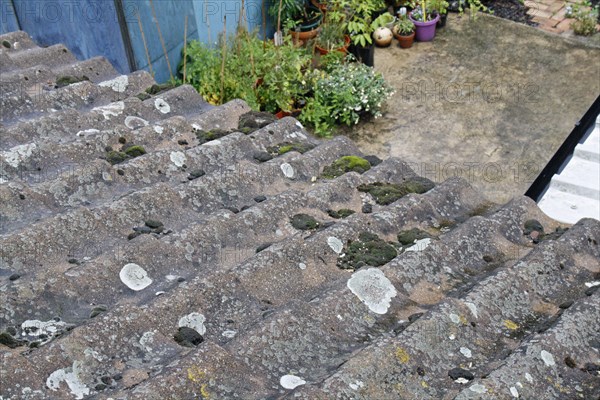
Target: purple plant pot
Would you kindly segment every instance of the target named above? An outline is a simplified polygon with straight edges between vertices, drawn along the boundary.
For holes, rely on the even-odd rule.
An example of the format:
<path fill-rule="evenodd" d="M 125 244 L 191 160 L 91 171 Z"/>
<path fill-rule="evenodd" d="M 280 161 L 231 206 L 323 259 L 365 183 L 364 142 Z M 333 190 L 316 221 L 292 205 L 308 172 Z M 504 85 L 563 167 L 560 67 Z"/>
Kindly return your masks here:
<path fill-rule="evenodd" d="M 420 42 L 424 42 L 431 41 L 434 39 L 436 32 L 436 24 L 440 17 L 438 14 L 435 19 L 425 22 L 415 20 L 412 16 L 412 13 L 409 13 L 409 18 L 415 25 L 415 30 L 416 34 L 415 39 Z"/>

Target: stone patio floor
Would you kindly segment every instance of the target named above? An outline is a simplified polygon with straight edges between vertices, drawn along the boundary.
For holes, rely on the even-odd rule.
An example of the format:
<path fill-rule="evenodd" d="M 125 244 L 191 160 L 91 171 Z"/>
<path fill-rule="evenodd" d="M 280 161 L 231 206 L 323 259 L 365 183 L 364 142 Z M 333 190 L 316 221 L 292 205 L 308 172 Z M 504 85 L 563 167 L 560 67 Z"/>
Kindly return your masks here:
<path fill-rule="evenodd" d="M 383 157 L 398 156 L 410 162 L 417 173 L 440 183 L 451 176 L 462 176 L 485 193 L 490 200 L 500 203 L 523 194 L 600 92 L 600 49 L 531 27 L 491 16 L 481 15 L 475 21 L 450 15 L 446 28 L 441 29 L 432 43 L 416 43 L 411 49 L 400 49 L 396 42 L 387 48 L 377 48 L 375 56 L 375 67 L 397 91 L 388 101 L 385 114 L 371 122 L 348 129 L 347 134 L 357 141 L 363 151 Z"/>

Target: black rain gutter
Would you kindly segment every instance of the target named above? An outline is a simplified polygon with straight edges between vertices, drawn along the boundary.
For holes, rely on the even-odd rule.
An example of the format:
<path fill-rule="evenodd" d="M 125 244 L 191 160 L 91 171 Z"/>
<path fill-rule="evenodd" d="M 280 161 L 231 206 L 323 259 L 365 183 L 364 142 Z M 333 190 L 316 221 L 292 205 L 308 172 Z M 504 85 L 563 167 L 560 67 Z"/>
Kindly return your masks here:
<path fill-rule="evenodd" d="M 592 105 L 580 120 L 575 125 L 572 131 L 547 164 L 530 186 L 526 192 L 525 195 L 537 202 L 545 191 L 549 184 L 552 177 L 558 172 L 565 162 L 574 152 L 576 146 L 593 128 L 597 118 L 600 113 L 600 94 Z"/>

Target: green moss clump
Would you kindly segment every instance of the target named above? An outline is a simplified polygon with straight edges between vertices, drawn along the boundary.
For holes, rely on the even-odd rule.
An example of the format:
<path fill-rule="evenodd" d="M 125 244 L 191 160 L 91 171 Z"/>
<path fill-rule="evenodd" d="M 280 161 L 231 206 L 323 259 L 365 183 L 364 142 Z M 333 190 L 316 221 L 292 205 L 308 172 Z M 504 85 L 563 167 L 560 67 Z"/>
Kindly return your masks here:
<path fill-rule="evenodd" d="M 188 327 L 180 327 L 177 332 L 174 336 L 174 340 L 180 345 L 186 347 L 195 347 L 202 343 L 204 340 L 203 336 L 193 329 Z"/>
<path fill-rule="evenodd" d="M 125 154 L 133 158 L 146 154 L 144 147 L 138 145 L 134 145 L 125 149 Z"/>
<path fill-rule="evenodd" d="M 167 90 L 174 88 L 177 85 L 170 83 L 166 83 L 162 84 L 155 84 L 145 90 L 146 93 L 150 95 L 155 95 Z"/>
<path fill-rule="evenodd" d="M 293 227 L 300 230 L 313 230 L 319 228 L 320 224 L 315 218 L 309 215 L 305 214 L 297 214 L 292 217 L 290 221 Z"/>
<path fill-rule="evenodd" d="M 399 232 L 397 236 L 399 243 L 404 246 L 409 246 L 414 245 L 415 241 L 432 237 L 428 233 L 420 229 L 416 228 L 412 228 L 412 229 Z"/>
<path fill-rule="evenodd" d="M 278 149 L 277 154 L 282 155 L 288 152 L 293 150 L 293 146 L 291 145 L 284 145 L 286 146 L 282 146 Z"/>
<path fill-rule="evenodd" d="M 344 156 L 333 162 L 331 165 L 324 168 L 323 172 L 321 175 L 322 178 L 332 179 L 340 176 L 348 172 L 356 172 L 361 174 L 369 170 L 371 167 L 370 163 L 365 159 L 361 157 L 355 156 Z"/>
<path fill-rule="evenodd" d="M 387 205 L 392 203 L 410 193 L 415 193 L 419 194 L 427 192 L 434 187 L 433 182 L 425 178 L 416 177 L 399 184 L 385 183 L 378 182 L 369 184 L 364 184 L 357 187 L 359 191 L 371 194 L 377 203 L 381 205 Z"/>
<path fill-rule="evenodd" d="M 107 311 L 107 307 L 102 305 L 101 305 L 94 307 L 91 311 L 89 318 L 91 319 L 94 318 L 103 312 Z"/>
<path fill-rule="evenodd" d="M 238 124 L 238 131 L 246 133 L 250 133 L 256 130 L 264 127 L 276 121 L 276 118 L 271 114 L 264 112 L 250 111 L 240 116 Z M 245 130 L 248 132 L 244 132 L 244 128 L 249 128 Z"/>
<path fill-rule="evenodd" d="M 142 101 L 152 98 L 151 97 L 149 94 L 142 92 L 140 93 L 139 93 L 134 97 L 136 97 Z"/>
<path fill-rule="evenodd" d="M 534 231 L 536 231 L 540 233 L 540 234 L 544 232 L 544 229 L 541 223 L 537 220 L 533 219 L 528 219 L 524 224 L 524 234 L 527 235 Z"/>
<path fill-rule="evenodd" d="M 84 76 L 80 77 L 72 76 L 62 76 L 57 79 L 55 87 L 57 88 L 61 88 L 72 84 L 84 81 L 89 81 L 88 77 L 84 75 Z"/>
<path fill-rule="evenodd" d="M 0 344 L 2 344 L 10 348 L 15 348 L 20 346 L 24 343 L 22 341 L 15 339 L 12 335 L 7 332 L 1 332 L 0 335 Z"/>
<path fill-rule="evenodd" d="M 282 155 L 291 151 L 295 151 L 302 154 L 313 149 L 315 146 L 309 143 L 301 143 L 285 142 L 278 145 L 269 147 L 267 149 L 268 152 L 274 155 Z"/>
<path fill-rule="evenodd" d="M 374 234 L 366 232 L 361 232 L 359 236 L 358 240 L 350 242 L 345 251 L 343 257 L 338 258 L 337 266 L 342 269 L 348 269 L 355 270 L 365 266 L 377 267 L 386 264 L 397 256 L 397 250 L 391 245 Z"/>
<path fill-rule="evenodd" d="M 9 49 L 13 47 L 12 46 L 11 43 L 6 40 L 4 40 L 3 39 L 2 44 L 4 47 Z"/>
<path fill-rule="evenodd" d="M 128 157 L 126 153 L 115 151 L 109 151 L 106 156 L 106 160 L 113 165 L 115 165 L 124 162 Z"/>
<path fill-rule="evenodd" d="M 336 211 L 334 210 L 327 210 L 328 215 L 331 217 L 336 219 L 345 218 L 355 213 L 355 211 L 350 209 L 341 209 Z"/>
<path fill-rule="evenodd" d="M 225 136 L 232 132 L 229 131 L 220 129 L 212 129 L 214 130 L 207 131 L 201 130 L 197 130 L 195 133 L 197 138 L 199 142 L 199 144 L 201 144 L 220 138 Z"/>

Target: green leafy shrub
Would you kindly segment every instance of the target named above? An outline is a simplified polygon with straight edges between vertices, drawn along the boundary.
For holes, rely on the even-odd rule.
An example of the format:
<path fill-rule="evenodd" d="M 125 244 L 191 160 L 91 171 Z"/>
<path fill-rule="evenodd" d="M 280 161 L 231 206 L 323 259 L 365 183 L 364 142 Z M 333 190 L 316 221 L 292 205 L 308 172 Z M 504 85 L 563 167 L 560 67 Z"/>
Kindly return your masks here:
<path fill-rule="evenodd" d="M 584 0 L 577 4 L 570 5 L 566 7 L 566 16 L 575 19 L 570 26 L 573 30 L 575 34 L 585 36 L 591 36 L 597 32 L 596 28 L 599 12 L 599 6 L 592 7 L 590 0 Z"/>
<path fill-rule="evenodd" d="M 220 39 L 221 44 L 214 48 L 197 41 L 190 42 L 187 51 L 187 78 L 189 83 L 197 89 L 207 102 L 216 105 L 238 98 L 245 100 L 254 109 L 273 113 L 280 110 L 289 111 L 293 109 L 295 102 L 303 98 L 305 93 L 310 89 L 304 80 L 305 71 L 309 68 L 313 56 L 306 48 L 294 46 L 289 39 L 280 47 L 274 46 L 272 42 L 263 42 L 254 34 L 239 30 L 237 34 L 225 43 Z M 222 69 L 223 59 L 225 64 Z"/>
<path fill-rule="evenodd" d="M 313 126 L 317 135 L 322 136 L 330 136 L 336 124 L 343 124 L 350 126 L 357 124 L 362 118 L 368 115 L 376 117 L 381 116 L 381 107 L 384 100 L 394 92 L 385 81 L 380 73 L 376 73 L 372 68 L 360 63 L 333 63 L 329 66 L 330 70 L 317 81 L 314 91 L 314 97 L 307 99 L 306 106 L 299 117 L 302 122 Z"/>

